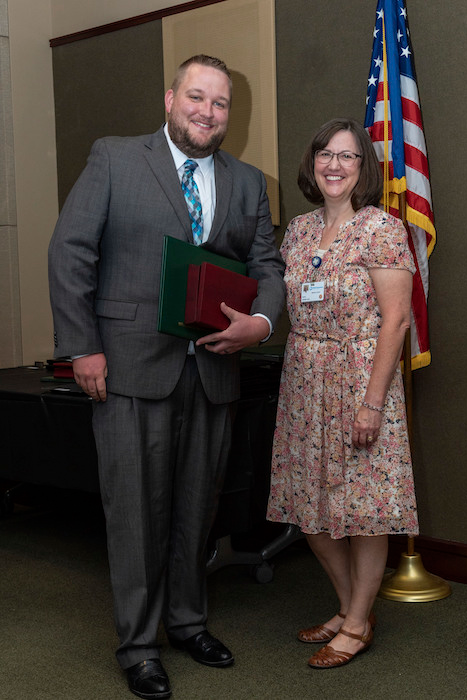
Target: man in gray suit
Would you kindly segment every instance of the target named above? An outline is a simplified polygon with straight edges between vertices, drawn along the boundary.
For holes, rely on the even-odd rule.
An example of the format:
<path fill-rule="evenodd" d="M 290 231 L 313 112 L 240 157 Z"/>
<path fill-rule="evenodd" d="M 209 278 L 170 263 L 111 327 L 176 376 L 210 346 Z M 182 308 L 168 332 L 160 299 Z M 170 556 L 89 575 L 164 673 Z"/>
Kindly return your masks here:
<path fill-rule="evenodd" d="M 221 60 L 201 55 L 182 63 L 164 100 L 169 121 L 153 135 L 130 138 L 102 138 L 94 144 L 86 167 L 66 200 L 49 249 L 50 288 L 55 330 L 56 357 L 72 356 L 75 381 L 94 399 L 93 426 L 98 454 L 101 491 L 106 518 L 109 559 L 119 643 L 117 657 L 128 678 L 130 691 L 143 698 L 168 698 L 172 692 L 160 659 L 155 636 L 162 617 L 170 644 L 188 652 L 198 662 L 219 668 L 233 663 L 233 654 L 207 631 L 206 574 L 207 542 L 223 480 L 230 440 L 231 405 L 239 398 L 239 350 L 268 338 L 284 304 L 283 263 L 276 248 L 263 173 L 219 149 L 227 130 L 232 88 L 229 70 Z M 205 336 L 192 345 L 186 340 L 156 332 L 163 235 L 193 242 L 194 223 L 181 188 L 187 158 L 193 161 L 195 188 L 201 204 L 201 245 L 214 252 L 247 263 L 248 275 L 258 280 L 258 292 L 249 316 L 222 305 L 230 324 L 227 330 Z"/>

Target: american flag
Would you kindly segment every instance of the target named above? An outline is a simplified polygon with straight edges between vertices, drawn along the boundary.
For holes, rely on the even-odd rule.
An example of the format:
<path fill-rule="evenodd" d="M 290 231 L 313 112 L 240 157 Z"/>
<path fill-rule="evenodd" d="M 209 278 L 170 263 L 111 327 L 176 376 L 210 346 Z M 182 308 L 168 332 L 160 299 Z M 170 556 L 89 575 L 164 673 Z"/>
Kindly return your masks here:
<path fill-rule="evenodd" d="M 431 359 L 429 343 L 427 313 L 428 281 L 428 258 L 435 244 L 436 234 L 433 215 L 427 155 L 417 85 L 414 72 L 412 48 L 407 23 L 407 11 L 403 0 L 378 0 L 377 6 L 373 48 L 368 85 L 365 125 L 371 137 L 384 174 L 384 192 L 382 202 L 384 209 L 405 222 L 408 233 L 409 243 L 417 269 L 413 281 L 411 330 L 412 360 L 412 369 L 428 365 Z"/>

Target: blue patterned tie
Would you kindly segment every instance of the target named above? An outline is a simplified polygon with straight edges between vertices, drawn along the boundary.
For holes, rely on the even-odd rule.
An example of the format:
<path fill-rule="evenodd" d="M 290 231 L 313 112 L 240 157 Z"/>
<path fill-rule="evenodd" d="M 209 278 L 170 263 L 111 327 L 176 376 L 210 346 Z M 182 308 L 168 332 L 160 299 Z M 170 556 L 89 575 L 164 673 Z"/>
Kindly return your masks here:
<path fill-rule="evenodd" d="M 191 222 L 194 242 L 198 246 L 202 243 L 203 231 L 203 219 L 201 203 L 198 188 L 193 176 L 193 172 L 199 165 L 195 162 L 189 159 L 183 164 L 185 169 L 181 180 L 181 185 L 186 201 Z"/>

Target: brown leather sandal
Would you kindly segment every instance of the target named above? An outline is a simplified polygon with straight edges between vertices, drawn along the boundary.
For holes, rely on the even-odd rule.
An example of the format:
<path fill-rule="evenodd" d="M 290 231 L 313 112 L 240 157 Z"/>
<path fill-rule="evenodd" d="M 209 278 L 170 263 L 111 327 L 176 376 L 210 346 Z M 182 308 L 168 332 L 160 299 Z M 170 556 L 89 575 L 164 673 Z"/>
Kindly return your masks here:
<path fill-rule="evenodd" d="M 323 625 L 317 625 L 300 630 L 297 635 L 299 640 L 306 643 L 321 643 L 331 641 L 339 631 L 334 631 Z M 336 613 L 340 618 L 345 619 L 345 615 L 340 612 Z"/>
<path fill-rule="evenodd" d="M 301 642 L 310 643 L 322 643 L 331 641 L 338 633 L 323 625 L 319 625 L 303 629 L 298 632 L 298 638 Z M 371 610 L 368 621 L 374 631 L 376 624 L 376 618 L 374 612 Z M 336 614 L 344 620 L 346 616 L 339 612 Z"/>
<path fill-rule="evenodd" d="M 373 629 L 370 624 L 367 634 L 358 635 L 341 628 L 340 633 L 350 638 L 356 639 L 362 642 L 364 646 L 354 654 L 334 649 L 328 645 L 325 646 L 319 650 L 309 659 L 308 664 L 311 668 L 322 669 L 339 667 L 347 664 L 355 658 L 359 654 L 363 653 L 369 649 L 373 640 Z"/>

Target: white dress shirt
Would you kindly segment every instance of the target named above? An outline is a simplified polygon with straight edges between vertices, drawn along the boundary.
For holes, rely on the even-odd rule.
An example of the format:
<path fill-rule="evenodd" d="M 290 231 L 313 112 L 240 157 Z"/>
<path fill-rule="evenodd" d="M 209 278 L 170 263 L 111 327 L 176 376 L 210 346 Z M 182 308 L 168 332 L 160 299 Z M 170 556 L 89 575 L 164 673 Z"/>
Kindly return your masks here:
<path fill-rule="evenodd" d="M 212 225 L 216 203 L 216 196 L 214 162 L 213 155 L 203 158 L 189 158 L 200 166 L 194 170 L 193 176 L 198 188 L 201 202 L 203 217 L 203 243 L 207 241 Z M 181 181 L 184 171 L 184 164 L 188 157 L 172 142 L 169 135 L 167 124 L 165 124 L 164 129 L 168 144 L 172 154 L 179 179 Z"/>

